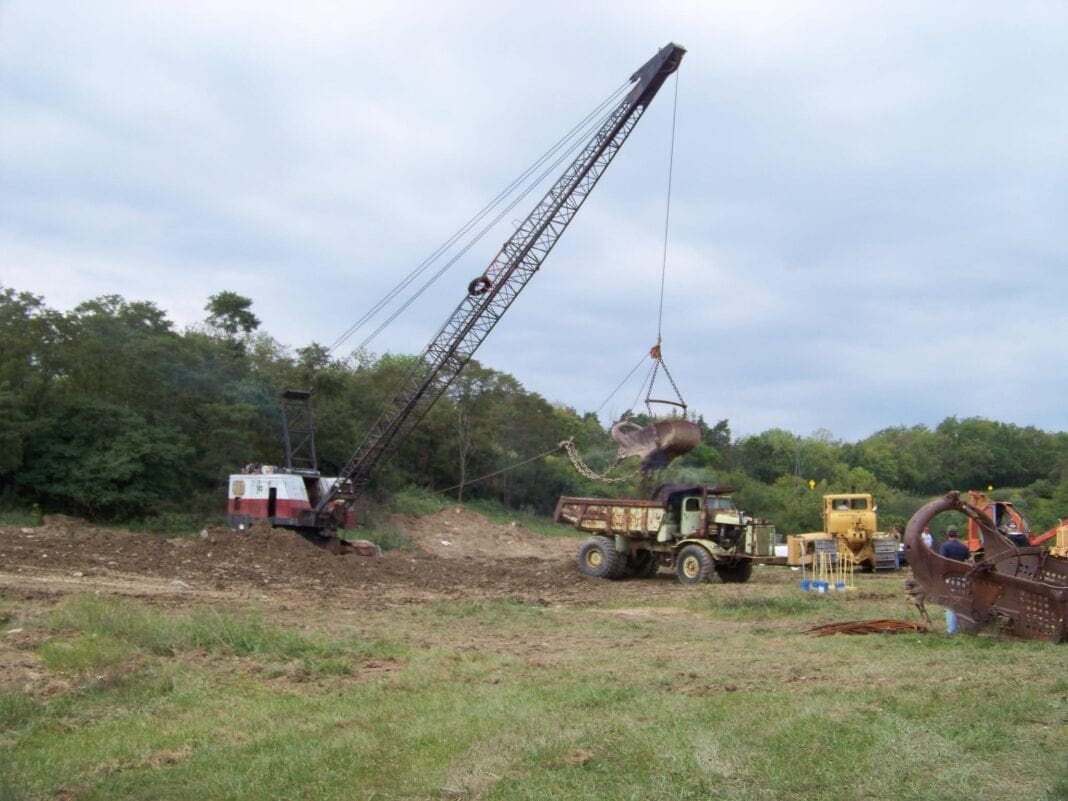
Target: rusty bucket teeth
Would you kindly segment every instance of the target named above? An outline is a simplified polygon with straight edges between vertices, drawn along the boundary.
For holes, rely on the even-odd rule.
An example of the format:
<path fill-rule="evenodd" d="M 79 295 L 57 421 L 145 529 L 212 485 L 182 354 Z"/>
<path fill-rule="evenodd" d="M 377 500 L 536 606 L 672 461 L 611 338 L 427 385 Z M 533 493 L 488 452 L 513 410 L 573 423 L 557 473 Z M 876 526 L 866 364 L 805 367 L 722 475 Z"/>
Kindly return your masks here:
<path fill-rule="evenodd" d="M 619 459 L 635 456 L 641 458 L 641 470 L 648 472 L 664 468 L 672 461 L 694 449 L 701 441 L 701 432 L 698 424 L 682 419 L 661 420 L 648 426 L 642 427 L 628 421 L 617 422 L 611 429 L 611 435 L 620 448 Z"/>

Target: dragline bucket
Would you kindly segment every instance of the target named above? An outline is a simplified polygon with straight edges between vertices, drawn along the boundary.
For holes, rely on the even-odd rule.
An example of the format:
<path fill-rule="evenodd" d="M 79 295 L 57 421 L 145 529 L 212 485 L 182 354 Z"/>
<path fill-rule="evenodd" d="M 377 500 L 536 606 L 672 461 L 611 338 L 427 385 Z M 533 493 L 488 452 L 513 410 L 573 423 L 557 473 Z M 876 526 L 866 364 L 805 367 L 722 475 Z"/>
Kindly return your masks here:
<path fill-rule="evenodd" d="M 698 424 L 682 419 L 674 419 L 660 421 L 644 427 L 629 421 L 622 421 L 612 426 L 611 433 L 612 437 L 619 446 L 619 459 L 636 456 L 641 459 L 641 470 L 648 472 L 662 469 L 675 459 L 693 450 L 701 441 L 701 432 Z"/>

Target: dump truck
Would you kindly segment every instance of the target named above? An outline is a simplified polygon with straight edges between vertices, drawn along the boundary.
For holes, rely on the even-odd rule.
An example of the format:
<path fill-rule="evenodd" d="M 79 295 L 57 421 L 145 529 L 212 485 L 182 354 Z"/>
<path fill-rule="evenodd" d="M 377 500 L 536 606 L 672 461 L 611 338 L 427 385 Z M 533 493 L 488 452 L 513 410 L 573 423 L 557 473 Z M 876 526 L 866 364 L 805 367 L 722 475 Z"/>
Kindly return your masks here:
<path fill-rule="evenodd" d="M 819 553 L 851 555 L 857 565 L 875 570 L 896 569 L 900 566 L 898 554 L 900 538 L 878 531 L 876 509 L 872 495 L 865 493 L 842 493 L 823 495 L 823 531 L 792 535 L 787 538 L 787 564 L 793 566 L 812 565 Z"/>
<path fill-rule="evenodd" d="M 724 582 L 744 582 L 749 580 L 756 557 L 752 556 L 761 537 L 767 540 L 767 534 L 752 518 L 736 508 L 729 495 L 735 488 L 700 484 L 666 484 L 658 487 L 650 500 L 560 497 L 554 515 L 555 522 L 567 524 L 592 535 L 581 544 L 577 556 L 578 569 L 582 574 L 596 578 L 617 579 L 626 576 L 649 577 L 662 568 L 673 570 L 683 584 L 699 584 L 715 577 Z"/>

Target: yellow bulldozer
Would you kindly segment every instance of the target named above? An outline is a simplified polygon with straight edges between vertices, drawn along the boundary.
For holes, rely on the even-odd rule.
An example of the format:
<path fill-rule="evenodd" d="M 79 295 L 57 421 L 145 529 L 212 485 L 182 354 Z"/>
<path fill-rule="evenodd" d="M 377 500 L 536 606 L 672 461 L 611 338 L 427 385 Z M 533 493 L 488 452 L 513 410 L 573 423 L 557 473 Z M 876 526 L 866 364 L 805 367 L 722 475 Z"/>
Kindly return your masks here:
<path fill-rule="evenodd" d="M 823 531 L 791 535 L 787 539 L 787 564 L 792 566 L 813 565 L 820 553 L 851 555 L 856 565 L 875 570 L 898 569 L 900 565 L 898 556 L 900 537 L 878 531 L 876 508 L 870 493 L 843 493 L 823 495 Z"/>

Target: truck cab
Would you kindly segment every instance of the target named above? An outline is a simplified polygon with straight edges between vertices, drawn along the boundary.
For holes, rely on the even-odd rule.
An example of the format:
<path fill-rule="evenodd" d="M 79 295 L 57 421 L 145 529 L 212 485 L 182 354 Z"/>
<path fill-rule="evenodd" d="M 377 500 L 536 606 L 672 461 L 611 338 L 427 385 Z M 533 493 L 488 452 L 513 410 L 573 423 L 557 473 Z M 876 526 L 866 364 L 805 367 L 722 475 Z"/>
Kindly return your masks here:
<path fill-rule="evenodd" d="M 748 527 L 752 525 L 752 520 L 736 508 L 730 494 L 734 491 L 733 487 L 692 484 L 667 484 L 657 488 L 652 501 L 662 503 L 667 512 L 664 516 L 657 538 L 658 542 L 690 538 L 706 539 L 715 542 L 721 549 L 730 550 L 744 543 Z"/>

